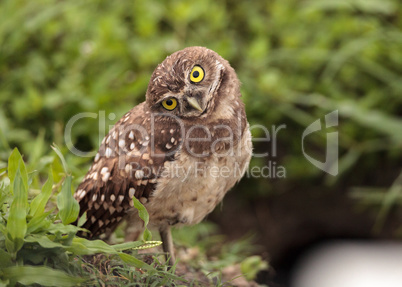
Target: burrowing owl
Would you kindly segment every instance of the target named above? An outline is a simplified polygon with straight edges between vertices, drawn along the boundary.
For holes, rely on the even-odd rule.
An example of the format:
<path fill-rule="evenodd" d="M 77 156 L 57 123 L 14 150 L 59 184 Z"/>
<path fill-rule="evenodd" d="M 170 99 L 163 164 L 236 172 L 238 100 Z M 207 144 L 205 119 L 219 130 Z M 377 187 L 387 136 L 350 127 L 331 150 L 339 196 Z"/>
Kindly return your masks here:
<path fill-rule="evenodd" d="M 169 254 L 171 264 L 174 260 L 173 246 L 169 226 L 178 225 L 189 225 L 199 223 L 221 201 L 225 194 L 243 175 L 248 166 L 251 155 L 251 137 L 243 103 L 241 99 L 240 84 L 235 72 L 228 62 L 213 51 L 202 47 L 189 47 L 167 57 L 153 72 L 146 93 L 146 101 L 134 107 L 120 119 L 103 140 L 93 164 L 75 194 L 80 206 L 80 215 L 87 212 L 87 220 L 83 226 L 91 232 L 90 237 L 96 237 L 103 233 L 111 233 L 123 219 L 127 219 L 131 234 L 142 231 L 143 224 L 133 206 L 132 196 L 135 196 L 146 208 L 150 216 L 150 226 L 156 227 L 160 232 L 164 250 Z"/>

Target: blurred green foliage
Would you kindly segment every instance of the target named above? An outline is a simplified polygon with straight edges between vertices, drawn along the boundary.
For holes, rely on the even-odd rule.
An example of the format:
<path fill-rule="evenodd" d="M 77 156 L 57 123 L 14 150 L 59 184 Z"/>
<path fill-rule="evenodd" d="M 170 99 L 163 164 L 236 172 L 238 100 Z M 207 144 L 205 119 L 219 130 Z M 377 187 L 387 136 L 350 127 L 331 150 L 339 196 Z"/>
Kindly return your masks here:
<path fill-rule="evenodd" d="M 230 0 L 191 2 L 181 0 L 165 1 L 57 1 L 43 0 L 33 1 L 4 0 L 0 4 L 0 168 L 4 167 L 12 148 L 18 146 L 28 161 L 28 170 L 42 172 L 53 160 L 48 146 L 54 142 L 61 147 L 77 183 L 82 178 L 91 159 L 74 156 L 66 148 L 64 129 L 70 118 L 81 112 L 91 112 L 101 117 L 100 111 L 105 111 L 106 127 L 116 122 L 124 113 L 143 100 L 149 79 L 154 68 L 168 55 L 187 46 L 200 45 L 213 49 L 231 62 L 243 84 L 242 91 L 250 123 L 268 126 L 286 124 L 286 128 L 279 132 L 277 145 L 278 155 L 267 159 L 253 159 L 252 165 L 265 165 L 267 160 L 274 160 L 286 168 L 287 181 L 282 188 L 288 188 L 292 182 L 303 182 L 307 185 L 321 183 L 334 184 L 343 177 L 352 178 L 353 184 L 376 184 L 368 171 L 377 169 L 381 160 L 381 170 L 401 168 L 402 122 L 400 118 L 402 107 L 402 9 L 398 0 L 332 0 L 238 1 Z M 339 167 L 341 176 L 327 176 L 308 162 L 301 153 L 301 136 L 304 129 L 315 120 L 336 109 L 340 112 L 340 158 Z M 96 150 L 101 140 L 98 119 L 87 117 L 76 122 L 72 130 L 72 141 L 77 148 L 88 151 Z M 258 196 L 270 194 L 272 186 L 269 180 L 257 179 L 253 181 L 253 192 L 244 187 L 244 196 Z M 314 147 L 310 152 L 318 157 L 323 155 L 326 144 L 324 132 L 309 139 L 309 144 Z M 256 143 L 256 150 L 271 150 L 271 144 Z M 391 174 L 392 178 L 379 183 L 391 185 L 397 174 Z M 255 137 L 261 136 L 261 129 L 252 131 Z"/>

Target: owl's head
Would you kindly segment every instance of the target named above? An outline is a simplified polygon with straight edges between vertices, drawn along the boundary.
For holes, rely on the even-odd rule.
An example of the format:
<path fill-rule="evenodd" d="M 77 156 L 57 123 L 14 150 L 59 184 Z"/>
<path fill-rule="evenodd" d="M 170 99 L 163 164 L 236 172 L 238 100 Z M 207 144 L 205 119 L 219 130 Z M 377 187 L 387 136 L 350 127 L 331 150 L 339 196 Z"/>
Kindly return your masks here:
<path fill-rule="evenodd" d="M 221 113 L 225 113 L 226 109 L 233 110 L 232 106 L 238 101 L 240 96 L 239 81 L 234 70 L 229 63 L 215 52 L 209 49 L 202 47 L 188 47 L 169 56 L 160 64 L 157 67 L 153 73 L 147 89 L 146 100 L 148 107 L 154 112 L 167 113 L 183 118 L 202 117 L 207 117 L 216 114 L 217 110 L 222 110 Z"/>

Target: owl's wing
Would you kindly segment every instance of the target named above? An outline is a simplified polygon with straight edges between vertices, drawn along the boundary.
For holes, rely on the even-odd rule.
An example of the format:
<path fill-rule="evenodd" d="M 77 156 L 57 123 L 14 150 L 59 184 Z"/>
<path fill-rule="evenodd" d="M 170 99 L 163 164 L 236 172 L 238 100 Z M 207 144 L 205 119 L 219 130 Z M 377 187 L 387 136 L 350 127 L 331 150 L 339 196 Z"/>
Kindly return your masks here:
<path fill-rule="evenodd" d="M 155 119 L 151 117 L 143 102 L 131 110 L 112 128 L 102 142 L 93 164 L 82 182 L 78 187 L 74 197 L 79 201 L 80 209 L 79 217 L 86 211 L 86 221 L 82 227 L 90 231 L 89 237 L 95 237 L 103 233 L 114 230 L 133 206 L 133 195 L 143 203 L 153 199 L 150 196 L 156 187 L 158 179 L 161 175 L 165 161 L 173 161 L 179 142 L 175 136 L 178 130 L 162 123 L 155 125 L 151 123 Z M 154 131 L 150 128 L 154 126 L 158 126 Z"/>

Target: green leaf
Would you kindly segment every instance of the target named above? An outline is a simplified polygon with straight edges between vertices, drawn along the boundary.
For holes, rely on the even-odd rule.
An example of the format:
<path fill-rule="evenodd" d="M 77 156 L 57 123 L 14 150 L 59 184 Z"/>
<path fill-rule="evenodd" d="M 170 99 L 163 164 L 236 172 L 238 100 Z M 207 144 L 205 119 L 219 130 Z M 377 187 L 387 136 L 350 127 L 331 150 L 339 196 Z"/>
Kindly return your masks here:
<path fill-rule="evenodd" d="M 21 156 L 17 148 L 15 148 L 11 154 L 8 160 L 8 175 L 11 185 L 14 181 L 15 175 L 16 175 L 20 159 Z"/>
<path fill-rule="evenodd" d="M 77 218 L 79 213 L 79 206 L 78 202 L 74 199 L 71 187 L 72 177 L 68 175 L 63 184 L 61 190 L 57 197 L 57 206 L 59 210 L 58 214 L 64 225 L 74 222 Z"/>
<path fill-rule="evenodd" d="M 53 208 L 52 210 L 41 214 L 41 215 L 33 217 L 28 223 L 27 228 L 27 234 L 29 234 L 35 232 L 40 229 L 45 228 L 50 226 L 50 221 L 45 219 L 48 217 L 47 216 L 51 214 L 54 210 Z"/>
<path fill-rule="evenodd" d="M 34 218 L 42 215 L 43 214 L 47 203 L 51 195 L 53 183 L 53 178 L 52 173 L 50 170 L 48 179 L 44 185 L 43 185 L 41 193 L 36 196 L 32 201 L 30 205 L 30 213 L 28 213 L 34 217 Z"/>
<path fill-rule="evenodd" d="M 74 254 L 81 255 L 86 255 L 98 253 L 117 254 L 117 252 L 114 248 L 103 241 L 101 240 L 88 240 L 84 238 L 76 237 L 74 238 L 73 238 L 71 246 L 68 247 L 67 250 L 74 253 Z"/>
<path fill-rule="evenodd" d="M 112 254 L 118 254 L 120 257 L 120 251 L 131 249 L 135 249 L 143 245 L 143 242 L 138 241 L 134 242 L 128 242 L 120 244 L 114 245 L 110 245 L 101 240 L 88 240 L 84 238 L 74 237 L 71 246 L 64 246 L 65 249 L 77 255 L 87 255 L 99 253 Z M 124 261 L 135 266 L 139 268 L 150 268 L 149 264 L 143 265 L 141 260 L 135 258 L 127 257 L 123 257 L 129 261 Z M 154 247 L 162 243 L 158 241 L 159 242 L 152 242 Z"/>
<path fill-rule="evenodd" d="M 35 166 L 39 165 L 39 162 L 41 158 L 42 155 L 43 157 L 43 152 L 45 148 L 46 144 L 45 143 L 45 129 L 42 127 L 36 137 L 35 141 L 33 141 L 30 149 L 28 152 L 30 166 Z"/>
<path fill-rule="evenodd" d="M 100 253 L 113 254 L 117 254 L 121 251 L 131 249 L 136 249 L 144 245 L 142 241 L 128 242 L 124 243 L 115 245 L 109 245 L 101 240 L 88 240 L 84 238 L 74 237 L 71 246 L 66 247 L 66 250 L 78 255 L 86 255 Z M 152 243 L 151 241 L 152 245 L 146 245 L 144 246 L 149 248 L 160 245 L 161 243 L 160 241 L 156 241 Z"/>
<path fill-rule="evenodd" d="M 12 242 L 6 242 L 8 251 L 11 253 L 15 253 L 20 250 L 23 245 L 24 237 L 26 233 L 27 228 L 27 224 L 26 219 L 28 203 L 27 198 L 28 193 L 26 188 L 23 182 L 19 168 L 18 167 L 14 180 L 14 198 L 10 207 L 9 216 L 7 222 L 7 238 Z"/>
<path fill-rule="evenodd" d="M 152 234 L 147 227 L 146 229 L 145 227 L 143 235 L 143 240 L 146 241 L 151 241 L 152 239 Z"/>
<path fill-rule="evenodd" d="M 3 279 L 9 280 L 12 283 L 9 285 L 13 285 L 17 282 L 25 285 L 38 284 L 45 286 L 74 286 L 85 281 L 83 278 L 73 277 L 61 271 L 52 269 L 47 267 L 25 266 L 16 266 L 3 269 Z"/>
<path fill-rule="evenodd" d="M 126 263 L 131 265 L 137 268 L 139 268 L 150 271 L 150 270 L 155 271 L 156 271 L 153 267 L 138 259 L 131 255 L 124 253 L 119 252 L 118 254 L 121 259 Z"/>
<path fill-rule="evenodd" d="M 248 257 L 241 262 L 241 271 L 242 273 L 246 278 L 248 281 L 256 279 L 257 273 L 263 270 L 267 270 L 269 267 L 268 263 L 265 261 L 259 256 L 255 255 L 256 256 L 252 256 Z"/>
<path fill-rule="evenodd" d="M 3 182 L 1 182 L 0 185 L 0 206 L 4 206 L 2 205 L 11 198 L 10 193 L 10 188 L 8 184 L 7 185 Z"/>
<path fill-rule="evenodd" d="M 18 167 L 20 171 L 24 185 L 25 185 L 26 189 L 28 189 L 28 176 L 26 168 L 23 160 L 22 157 L 17 148 L 15 148 L 11 154 L 8 161 L 8 176 L 10 180 L 11 188 L 13 188 L 13 184 L 16 174 Z"/>
<path fill-rule="evenodd" d="M 63 168 L 65 173 L 68 174 L 69 174 L 68 169 L 68 167 L 63 155 L 58 146 L 54 143 L 52 144 L 54 145 L 50 147 L 55 151 L 55 152 L 59 158 L 62 163 Z"/>
<path fill-rule="evenodd" d="M 37 243 L 41 246 L 45 248 L 64 248 L 67 246 L 63 246 L 63 244 L 56 242 L 55 242 L 50 239 L 45 235 L 30 235 L 25 238 L 25 242 L 30 243 Z"/>
<path fill-rule="evenodd" d="M 146 209 L 137 198 L 133 197 L 133 200 L 134 206 L 138 211 L 139 217 L 144 221 L 144 225 L 145 229 L 143 235 L 143 237 L 144 241 L 148 241 L 152 240 L 152 233 L 148 230 L 147 226 L 149 222 L 149 215 Z"/>
<path fill-rule="evenodd" d="M 84 212 L 79 219 L 77 223 L 77 226 L 80 227 L 85 224 L 87 218 L 86 217 L 86 212 Z"/>
<path fill-rule="evenodd" d="M 47 232 L 53 234 L 64 234 L 75 233 L 79 231 L 79 230 L 83 230 L 83 229 L 73 225 L 55 224 L 52 223 L 47 229 Z"/>
<path fill-rule="evenodd" d="M 12 256 L 3 249 L 0 248 L 0 259 L 1 257 L 0 264 L 0 269 L 3 268 L 8 267 L 13 265 L 12 258 Z"/>

